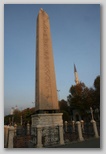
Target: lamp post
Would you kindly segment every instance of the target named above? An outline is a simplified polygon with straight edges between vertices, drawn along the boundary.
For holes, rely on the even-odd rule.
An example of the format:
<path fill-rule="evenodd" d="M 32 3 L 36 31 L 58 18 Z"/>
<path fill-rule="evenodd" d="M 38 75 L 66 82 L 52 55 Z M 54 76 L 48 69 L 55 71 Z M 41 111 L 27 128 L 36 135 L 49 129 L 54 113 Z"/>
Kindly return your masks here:
<path fill-rule="evenodd" d="M 93 110 L 91 106 L 90 109 L 92 117 L 91 123 L 93 124 L 94 134 L 95 132 L 95 137 L 98 138 L 99 137 L 97 127 L 95 119 L 94 121 Z"/>
<path fill-rule="evenodd" d="M 35 102 L 32 102 L 33 106 L 35 105 Z"/>
<path fill-rule="evenodd" d="M 60 101 L 60 97 L 59 94 L 60 90 L 57 90 L 58 94 L 58 98 Z"/>
<path fill-rule="evenodd" d="M 90 107 L 91 117 L 92 115 L 92 120 L 94 120 L 93 111 L 92 107 Z"/>

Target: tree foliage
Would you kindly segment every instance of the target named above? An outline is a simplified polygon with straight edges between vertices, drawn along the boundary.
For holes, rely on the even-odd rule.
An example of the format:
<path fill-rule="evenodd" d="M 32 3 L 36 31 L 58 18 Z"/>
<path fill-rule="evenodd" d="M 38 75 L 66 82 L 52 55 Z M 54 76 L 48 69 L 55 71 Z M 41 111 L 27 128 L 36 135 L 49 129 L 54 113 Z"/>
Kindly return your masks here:
<path fill-rule="evenodd" d="M 59 101 L 60 112 L 64 113 L 63 114 L 63 121 L 68 121 L 69 119 L 69 108 L 67 104 L 67 101 L 66 101 L 62 99 L 63 100 Z"/>
<path fill-rule="evenodd" d="M 94 91 L 95 98 L 95 107 L 100 108 L 100 76 L 96 76 L 98 77 L 94 80 L 94 84 L 95 92 Z"/>
<path fill-rule="evenodd" d="M 90 107 L 93 107 L 93 109 L 100 108 L 100 76 L 97 76 L 95 80 L 94 81 L 94 88 L 89 88 L 83 83 L 82 82 L 76 85 L 72 85 L 69 91 L 70 93 L 68 97 L 68 102 L 69 102 L 72 109 L 79 109 L 81 113 L 82 111 L 83 113 L 87 111 Z"/>
<path fill-rule="evenodd" d="M 34 112 L 35 110 L 34 106 L 33 108 L 27 108 L 21 111 L 17 109 L 15 111 L 14 109 L 13 115 L 8 115 L 4 117 L 4 124 L 8 125 L 13 123 L 17 123 L 15 124 L 19 125 L 21 124 L 21 117 L 22 119 L 22 124 L 24 124 L 24 125 L 28 123 L 28 122 L 31 123 L 31 116 Z"/>
<path fill-rule="evenodd" d="M 19 124 L 21 120 L 20 115 L 21 117 L 21 111 L 17 109 L 15 111 L 14 109 L 13 115 L 15 123 Z"/>
<path fill-rule="evenodd" d="M 67 101 L 66 101 L 63 99 L 60 101 L 59 102 L 60 111 L 63 110 L 67 112 L 68 112 L 68 108 Z"/>
<path fill-rule="evenodd" d="M 99 109 L 100 111 L 100 76 L 97 76 L 95 80 L 94 81 L 94 88 L 88 88 L 84 83 L 80 82 L 80 83 L 76 85 L 72 85 L 70 88 L 69 93 L 70 93 L 68 97 L 67 98 L 68 102 L 70 106 L 70 108 L 67 104 L 67 101 L 63 100 L 59 101 L 60 112 L 64 113 L 63 114 L 63 121 L 68 121 L 70 118 L 71 113 L 72 115 L 72 110 L 74 109 L 78 109 L 82 115 L 85 114 L 85 115 L 87 114 L 86 111 L 90 109 L 91 106 L 94 109 L 92 110 Z M 21 122 L 21 116 L 22 118 L 23 124 L 27 124 L 25 123 L 30 122 L 31 124 L 31 113 L 32 115 L 35 111 L 35 109 L 34 107 L 32 108 L 28 108 L 21 111 L 19 110 L 15 110 L 13 114 L 14 115 L 8 115 L 4 117 L 4 124 L 10 124 L 12 117 L 14 122 L 15 123 L 20 124 Z"/>
<path fill-rule="evenodd" d="M 90 92 L 88 88 L 89 87 L 86 87 L 84 83 L 80 83 L 76 85 L 72 85 L 69 91 L 70 93 L 69 97 L 68 98 L 69 103 L 70 101 L 70 105 L 72 108 L 81 109 L 79 110 L 84 110 L 86 105 L 86 107 L 88 107 L 87 100 L 89 99 L 90 100 L 91 99 L 89 93 L 90 95 Z"/>
<path fill-rule="evenodd" d="M 94 85 L 95 89 L 99 91 L 100 93 L 100 76 L 97 76 L 95 80 L 94 81 Z"/>

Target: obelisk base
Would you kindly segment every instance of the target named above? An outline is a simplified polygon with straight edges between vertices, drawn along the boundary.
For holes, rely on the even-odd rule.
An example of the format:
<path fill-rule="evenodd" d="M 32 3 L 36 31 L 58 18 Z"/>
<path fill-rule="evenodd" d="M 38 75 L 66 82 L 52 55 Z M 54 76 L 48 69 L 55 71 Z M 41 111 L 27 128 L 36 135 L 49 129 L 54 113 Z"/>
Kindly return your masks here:
<path fill-rule="evenodd" d="M 61 145 L 64 144 L 63 131 L 63 126 L 62 113 L 46 113 L 44 114 L 38 114 L 32 115 L 32 126 L 31 130 L 32 129 L 31 133 L 33 137 L 33 142 L 35 145 L 35 147 L 40 148 L 54 145 L 61 144 Z"/>

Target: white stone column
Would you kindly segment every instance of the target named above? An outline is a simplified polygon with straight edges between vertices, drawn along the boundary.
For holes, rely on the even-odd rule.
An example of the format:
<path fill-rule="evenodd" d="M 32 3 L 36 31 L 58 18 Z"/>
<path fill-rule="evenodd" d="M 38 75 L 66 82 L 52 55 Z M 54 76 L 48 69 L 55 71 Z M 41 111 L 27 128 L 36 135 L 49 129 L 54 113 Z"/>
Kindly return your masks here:
<path fill-rule="evenodd" d="M 84 139 L 82 135 L 81 123 L 78 121 L 76 123 L 78 127 L 78 133 L 80 142 L 81 141 L 85 140 Z"/>
<path fill-rule="evenodd" d="M 63 125 L 59 125 L 59 132 L 60 140 L 60 144 L 64 144 L 64 140 L 63 133 Z"/>
<path fill-rule="evenodd" d="M 14 127 L 12 125 L 9 129 L 9 133 L 8 144 L 8 148 L 13 148 L 13 144 L 14 132 Z"/>
<path fill-rule="evenodd" d="M 8 138 L 8 132 L 9 126 L 5 125 L 4 128 L 4 147 L 7 148 Z"/>
<path fill-rule="evenodd" d="M 14 136 L 16 136 L 17 128 L 17 124 L 15 124 L 14 127 Z"/>
<path fill-rule="evenodd" d="M 84 132 L 84 121 L 82 120 L 80 121 L 81 123 L 82 132 Z"/>
<path fill-rule="evenodd" d="M 95 134 L 95 138 L 99 138 L 97 127 L 96 122 L 95 120 L 91 120 L 91 122 L 93 125 L 94 132 Z"/>
<path fill-rule="evenodd" d="M 37 143 L 36 147 L 38 148 L 42 148 L 43 147 L 42 140 L 42 127 L 41 126 L 37 126 Z"/>

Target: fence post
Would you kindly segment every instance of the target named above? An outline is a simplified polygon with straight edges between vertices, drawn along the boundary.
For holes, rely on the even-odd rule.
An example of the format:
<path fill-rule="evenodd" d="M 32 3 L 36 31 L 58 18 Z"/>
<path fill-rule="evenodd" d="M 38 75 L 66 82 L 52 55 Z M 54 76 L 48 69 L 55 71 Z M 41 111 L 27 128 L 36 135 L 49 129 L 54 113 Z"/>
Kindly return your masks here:
<path fill-rule="evenodd" d="M 15 124 L 14 127 L 14 136 L 16 136 L 17 128 L 17 124 Z"/>
<path fill-rule="evenodd" d="M 8 144 L 8 148 L 13 148 L 13 143 L 14 131 L 14 127 L 12 126 L 10 127 L 9 128 L 9 133 Z"/>
<path fill-rule="evenodd" d="M 84 121 L 82 120 L 80 121 L 81 123 L 82 132 L 84 132 Z"/>
<path fill-rule="evenodd" d="M 94 132 L 95 134 L 95 138 L 99 138 L 97 127 L 96 122 L 95 120 L 91 120 L 91 122 L 93 125 Z"/>
<path fill-rule="evenodd" d="M 63 125 L 59 125 L 59 132 L 60 140 L 60 144 L 64 144 L 63 131 Z"/>
<path fill-rule="evenodd" d="M 8 132 L 9 126 L 5 125 L 4 128 L 4 148 L 7 148 L 8 144 L 7 146 L 8 142 Z"/>
<path fill-rule="evenodd" d="M 74 133 L 75 131 L 75 121 L 73 119 L 72 123 L 72 127 Z"/>
<path fill-rule="evenodd" d="M 31 134 L 30 133 L 30 125 L 28 121 L 27 126 L 27 135 Z"/>
<path fill-rule="evenodd" d="M 37 143 L 36 147 L 38 148 L 42 148 L 43 147 L 42 142 L 42 127 L 41 126 L 37 126 Z"/>
<path fill-rule="evenodd" d="M 80 141 L 84 141 L 84 139 L 82 135 L 81 124 L 78 120 L 76 123 L 78 127 L 78 131 L 79 139 Z"/>

